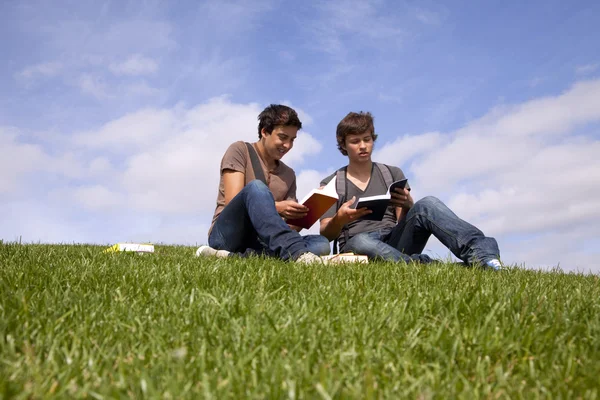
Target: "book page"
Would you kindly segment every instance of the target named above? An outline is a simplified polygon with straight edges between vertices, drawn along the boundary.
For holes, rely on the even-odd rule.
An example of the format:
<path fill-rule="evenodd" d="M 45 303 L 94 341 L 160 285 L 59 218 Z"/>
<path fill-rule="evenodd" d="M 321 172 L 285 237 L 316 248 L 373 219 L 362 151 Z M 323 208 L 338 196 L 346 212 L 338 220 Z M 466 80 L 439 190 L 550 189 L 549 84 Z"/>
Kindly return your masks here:
<path fill-rule="evenodd" d="M 394 182 L 389 186 L 388 191 L 387 193 L 391 195 L 391 192 L 396 188 L 404 189 L 406 187 L 407 183 L 407 179 L 405 178 Z"/>
<path fill-rule="evenodd" d="M 331 197 L 338 199 L 337 193 L 335 189 L 335 179 L 332 179 L 327 185 L 322 188 L 316 188 L 311 190 L 299 203 L 305 205 L 305 204 L 309 198 L 316 194 L 319 194 L 324 196 Z"/>
<path fill-rule="evenodd" d="M 299 203 L 309 208 L 309 210 L 306 216 L 302 218 L 293 220 L 287 220 L 288 224 L 297 226 L 308 229 L 333 205 L 337 202 L 338 198 L 337 192 L 335 190 L 335 181 L 333 178 L 331 182 L 321 189 L 314 189 Z"/>

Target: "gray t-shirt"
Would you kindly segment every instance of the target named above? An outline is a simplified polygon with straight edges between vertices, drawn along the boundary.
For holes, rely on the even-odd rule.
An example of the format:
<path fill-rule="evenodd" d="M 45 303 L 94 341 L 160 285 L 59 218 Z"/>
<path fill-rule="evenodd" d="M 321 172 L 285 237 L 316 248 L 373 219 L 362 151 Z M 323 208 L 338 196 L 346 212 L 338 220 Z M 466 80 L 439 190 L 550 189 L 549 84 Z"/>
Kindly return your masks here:
<path fill-rule="evenodd" d="M 346 225 L 348 229 L 348 239 L 359 233 L 373 231 L 384 228 L 393 228 L 397 222 L 395 207 L 389 205 L 381 221 L 363 220 L 353 221 Z M 385 194 L 388 188 L 382 175 L 378 168 L 373 164 L 370 181 L 364 191 L 361 190 L 348 179 L 346 179 L 347 185 L 347 191 L 345 201 L 347 201 L 355 195 L 357 200 L 362 197 L 372 196 Z M 405 178 L 403 171 L 399 167 L 388 166 L 394 182 Z M 334 217 L 338 209 L 338 204 L 334 204 L 321 218 L 322 219 Z M 341 252 L 345 244 L 344 232 L 342 232 L 338 238 L 338 244 Z M 324 186 L 337 176 L 335 172 L 321 181 L 321 186 Z M 336 188 L 339 196 L 340 193 L 339 188 Z M 408 184 L 406 188 L 411 188 Z M 342 204 L 342 202 L 337 203 Z"/>

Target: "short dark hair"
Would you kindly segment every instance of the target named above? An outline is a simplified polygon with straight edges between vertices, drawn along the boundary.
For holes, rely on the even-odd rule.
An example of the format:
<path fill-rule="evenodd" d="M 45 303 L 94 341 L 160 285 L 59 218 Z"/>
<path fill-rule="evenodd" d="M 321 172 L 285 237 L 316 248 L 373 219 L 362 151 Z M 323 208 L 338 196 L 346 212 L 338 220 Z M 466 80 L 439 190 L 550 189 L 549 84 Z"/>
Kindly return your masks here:
<path fill-rule="evenodd" d="M 344 147 L 347 135 L 357 134 L 370 133 L 374 142 L 377 138 L 377 134 L 374 133 L 374 119 L 370 112 L 365 112 L 361 111 L 361 113 L 351 112 L 344 117 L 339 123 L 336 130 L 336 137 L 338 145 L 338 148 L 343 155 L 347 155 L 348 154 Z"/>
<path fill-rule="evenodd" d="M 286 126 L 292 126 L 302 129 L 302 124 L 295 110 L 287 106 L 283 105 L 271 104 L 260 113 L 258 117 L 259 124 L 258 125 L 258 133 L 259 139 L 262 138 L 262 131 L 264 128 L 267 133 L 271 134 L 274 128 L 279 125 Z"/>

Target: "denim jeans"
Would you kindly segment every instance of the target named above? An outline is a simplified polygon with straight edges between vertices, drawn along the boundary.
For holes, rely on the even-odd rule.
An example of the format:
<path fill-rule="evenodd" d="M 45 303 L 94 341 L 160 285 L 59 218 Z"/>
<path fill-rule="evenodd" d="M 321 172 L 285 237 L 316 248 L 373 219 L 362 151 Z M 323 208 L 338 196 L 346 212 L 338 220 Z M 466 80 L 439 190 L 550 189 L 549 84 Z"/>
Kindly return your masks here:
<path fill-rule="evenodd" d="M 358 254 L 364 254 L 372 258 L 377 258 L 393 261 L 403 260 L 407 262 L 414 260 L 426 263 L 432 261 L 427 255 L 421 254 L 429 238 L 432 234 L 442 243 L 458 258 L 466 263 L 474 265 L 480 264 L 492 259 L 499 259 L 499 248 L 495 239 L 484 235 L 479 229 L 456 216 L 445 204 L 435 197 L 429 196 L 416 202 L 407 214 L 405 218 L 394 227 L 370 232 L 363 232 L 352 237 L 344 247 L 342 251 L 352 251 Z"/>
<path fill-rule="evenodd" d="M 258 255 L 264 255 L 276 257 L 286 260 L 290 259 L 294 260 L 304 253 L 309 252 L 319 255 L 325 255 L 330 253 L 329 241 L 321 235 L 312 235 L 302 236 L 288 226 L 277 212 L 273 195 L 267 186 L 259 180 L 253 180 L 242 189 L 229 203 L 222 211 L 215 223 L 209 236 L 209 246 L 218 249 L 226 250 L 241 256 Z"/>

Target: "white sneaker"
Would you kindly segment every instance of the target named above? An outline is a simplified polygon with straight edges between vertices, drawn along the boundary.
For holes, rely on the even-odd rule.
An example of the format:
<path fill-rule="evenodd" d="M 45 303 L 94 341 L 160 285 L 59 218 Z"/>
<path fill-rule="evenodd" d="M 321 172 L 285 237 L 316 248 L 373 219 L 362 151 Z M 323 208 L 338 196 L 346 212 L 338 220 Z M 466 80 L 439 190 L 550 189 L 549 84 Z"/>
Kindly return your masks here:
<path fill-rule="evenodd" d="M 323 260 L 318 256 L 312 253 L 308 252 L 303 254 L 295 260 L 296 262 L 301 263 L 308 265 L 313 264 L 323 264 Z"/>
<path fill-rule="evenodd" d="M 212 256 L 220 258 L 224 258 L 229 256 L 230 252 L 225 250 L 217 250 L 209 246 L 205 245 L 204 246 L 200 246 L 195 253 L 196 257 L 203 256 Z"/>
<path fill-rule="evenodd" d="M 501 263 L 498 259 L 493 259 L 486 261 L 484 265 L 494 270 L 499 270 L 503 267 Z"/>

